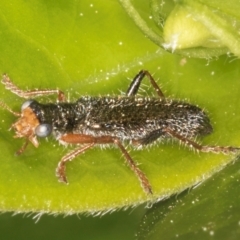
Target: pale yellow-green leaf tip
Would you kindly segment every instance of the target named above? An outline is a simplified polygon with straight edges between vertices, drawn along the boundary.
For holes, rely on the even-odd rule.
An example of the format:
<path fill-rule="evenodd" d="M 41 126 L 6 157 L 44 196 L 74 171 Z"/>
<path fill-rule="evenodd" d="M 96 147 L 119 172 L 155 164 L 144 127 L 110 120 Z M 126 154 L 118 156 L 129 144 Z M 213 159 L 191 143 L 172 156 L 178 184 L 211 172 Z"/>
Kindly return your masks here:
<path fill-rule="evenodd" d="M 186 10 L 180 6 L 176 5 L 176 6 L 167 19 L 165 23 L 163 31 L 164 37 L 164 42 L 163 47 L 174 52 L 174 50 L 192 48 L 197 47 L 218 48 L 223 47 L 220 41 L 214 37 L 209 29 L 205 27 L 202 23 L 196 20 L 193 15 Z"/>

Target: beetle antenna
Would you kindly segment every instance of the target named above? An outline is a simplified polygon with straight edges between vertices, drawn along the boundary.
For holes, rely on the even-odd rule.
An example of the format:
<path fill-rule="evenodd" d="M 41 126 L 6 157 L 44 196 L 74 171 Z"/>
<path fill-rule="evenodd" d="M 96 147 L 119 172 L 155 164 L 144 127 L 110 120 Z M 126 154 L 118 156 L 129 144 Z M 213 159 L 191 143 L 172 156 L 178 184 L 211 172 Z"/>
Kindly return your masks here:
<path fill-rule="evenodd" d="M 21 113 L 16 112 L 12 110 L 9 106 L 4 103 L 5 102 L 0 101 L 0 107 L 4 109 L 5 109 L 11 113 L 16 116 L 21 116 Z"/>

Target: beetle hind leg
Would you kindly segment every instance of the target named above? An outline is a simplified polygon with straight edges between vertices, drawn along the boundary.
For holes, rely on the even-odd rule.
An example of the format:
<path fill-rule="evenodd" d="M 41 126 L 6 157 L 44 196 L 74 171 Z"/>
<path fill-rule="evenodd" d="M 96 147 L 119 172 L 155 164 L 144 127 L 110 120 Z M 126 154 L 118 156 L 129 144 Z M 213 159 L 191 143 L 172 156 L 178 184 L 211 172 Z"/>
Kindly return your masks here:
<path fill-rule="evenodd" d="M 240 152 L 240 148 L 239 147 L 235 147 L 227 146 L 226 147 L 222 146 L 214 146 L 202 145 L 195 142 L 191 140 L 180 135 L 174 131 L 170 129 L 165 129 L 165 132 L 172 137 L 179 140 L 179 141 L 184 143 L 190 147 L 202 152 L 222 153 L 225 154 L 233 154 L 239 152 Z"/>
<path fill-rule="evenodd" d="M 145 138 L 135 140 L 134 142 L 133 140 L 133 144 L 140 145 L 145 145 L 153 143 L 155 141 L 161 137 L 165 134 L 164 131 L 163 131 L 160 129 L 153 131 L 149 134 L 144 137 Z"/>

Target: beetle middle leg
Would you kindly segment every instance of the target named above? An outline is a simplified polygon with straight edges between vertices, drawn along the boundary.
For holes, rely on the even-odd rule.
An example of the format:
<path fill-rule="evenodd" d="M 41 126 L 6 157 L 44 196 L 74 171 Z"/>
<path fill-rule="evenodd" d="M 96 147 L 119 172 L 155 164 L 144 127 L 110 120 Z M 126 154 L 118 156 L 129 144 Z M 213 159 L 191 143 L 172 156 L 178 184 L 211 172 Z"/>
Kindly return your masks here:
<path fill-rule="evenodd" d="M 156 91 L 157 95 L 161 98 L 164 98 L 164 94 L 163 93 L 156 82 L 152 76 L 149 72 L 145 70 L 141 70 L 134 78 L 131 83 L 128 89 L 126 95 L 129 96 L 127 97 L 136 95 L 138 91 L 142 81 L 146 75 L 150 81 L 151 85 L 153 86 Z"/>
<path fill-rule="evenodd" d="M 118 146 L 131 170 L 135 173 L 139 180 L 143 188 L 148 194 L 152 194 L 152 188 L 149 181 L 145 175 L 138 167 L 129 154 L 122 144 L 120 140 L 117 138 L 109 136 L 102 136 L 96 137 L 88 135 L 80 134 L 67 134 L 62 136 L 59 140 L 66 143 L 77 144 L 87 144 L 87 145 L 83 147 L 79 147 L 75 149 L 71 152 L 64 156 L 60 161 L 56 170 L 56 174 L 59 179 L 59 181 L 67 183 L 67 179 L 65 173 L 65 166 L 66 162 L 73 160 L 76 157 L 81 154 L 86 150 L 92 147 L 97 144 L 114 144 Z"/>

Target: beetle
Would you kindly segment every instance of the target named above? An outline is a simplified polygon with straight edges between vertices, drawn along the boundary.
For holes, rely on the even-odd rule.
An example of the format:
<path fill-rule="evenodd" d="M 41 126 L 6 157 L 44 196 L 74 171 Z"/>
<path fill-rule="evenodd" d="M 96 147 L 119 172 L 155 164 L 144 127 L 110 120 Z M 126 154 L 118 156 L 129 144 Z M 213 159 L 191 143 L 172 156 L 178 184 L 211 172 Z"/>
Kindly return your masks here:
<path fill-rule="evenodd" d="M 135 173 L 147 195 L 153 193 L 152 187 L 147 177 L 140 169 L 133 160 L 124 146 L 125 141 L 137 148 L 142 147 L 167 139 L 172 138 L 176 139 L 194 149 L 204 152 L 225 153 L 236 153 L 240 148 L 235 147 L 205 146 L 197 143 L 193 139 L 198 136 L 203 136 L 212 133 L 213 129 L 207 114 L 200 108 L 187 102 L 166 98 L 151 74 L 145 70 L 141 70 L 134 78 L 130 84 L 125 96 L 81 96 L 76 102 L 67 102 L 64 93 L 58 89 L 50 90 L 22 90 L 15 85 L 5 73 L 3 76 L 2 82 L 8 90 L 20 97 L 28 99 L 22 106 L 20 113 L 14 111 L 4 103 L 0 101 L 0 106 L 18 117 L 17 121 L 13 123 L 11 128 L 15 130 L 15 138 L 25 138 L 25 143 L 17 152 L 17 154 L 22 154 L 30 141 L 36 148 L 39 145 L 38 138 L 44 138 L 52 134 L 56 140 L 63 144 L 72 144 L 77 145 L 75 149 L 64 156 L 60 160 L 56 169 L 56 174 L 60 182 L 68 183 L 65 172 L 66 168 L 66 163 L 72 160 L 85 151 L 97 145 L 102 144 L 115 145 L 119 148 L 131 170 Z M 145 76 L 148 78 L 151 84 L 156 91 L 157 97 L 143 97 L 137 95 L 141 83 Z M 58 97 L 57 103 L 40 103 L 32 98 L 40 96 L 50 95 L 55 93 Z"/>

